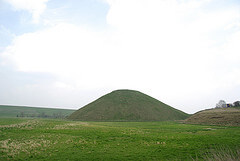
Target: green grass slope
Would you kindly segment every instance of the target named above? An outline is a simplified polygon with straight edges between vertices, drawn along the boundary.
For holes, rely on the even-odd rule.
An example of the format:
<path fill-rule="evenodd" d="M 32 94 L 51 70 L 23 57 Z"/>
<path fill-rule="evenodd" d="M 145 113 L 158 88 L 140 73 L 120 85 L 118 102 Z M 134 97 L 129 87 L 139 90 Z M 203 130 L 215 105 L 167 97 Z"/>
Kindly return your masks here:
<path fill-rule="evenodd" d="M 56 118 L 60 118 L 65 117 L 73 113 L 76 110 L 66 109 L 46 108 L 33 107 L 19 106 L 14 106 L 0 105 L 0 117 L 41 117 Z"/>
<path fill-rule="evenodd" d="M 158 121 L 175 120 L 179 120 L 186 119 L 189 115 L 185 113 L 167 105 L 147 95 L 137 91 L 129 90 L 117 90 L 112 92 L 101 97 L 95 101 L 83 107 L 76 111 L 67 118 L 71 120 L 94 121 Z"/>
<path fill-rule="evenodd" d="M 192 124 L 197 124 L 216 125 L 221 125 L 236 126 L 240 126 L 240 109 L 239 107 L 237 108 L 220 108 L 204 110 L 196 113 L 184 121 L 187 123 Z"/>

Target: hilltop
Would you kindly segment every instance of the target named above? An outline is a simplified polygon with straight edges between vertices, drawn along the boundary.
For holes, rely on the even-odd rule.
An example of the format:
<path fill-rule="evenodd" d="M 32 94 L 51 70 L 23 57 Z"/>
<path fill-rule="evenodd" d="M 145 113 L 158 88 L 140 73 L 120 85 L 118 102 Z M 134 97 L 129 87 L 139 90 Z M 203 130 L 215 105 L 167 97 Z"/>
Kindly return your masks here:
<path fill-rule="evenodd" d="M 185 123 L 193 124 L 197 124 L 216 125 L 223 125 L 236 126 L 240 126 L 240 108 L 236 107 L 238 108 L 221 108 L 209 109 L 197 112 L 187 119 L 186 118 Z"/>
<path fill-rule="evenodd" d="M 177 120 L 181 120 L 186 119 L 189 115 L 166 104 L 156 99 L 149 96 L 138 91 L 130 90 L 117 90 L 103 96 L 87 105 L 81 108 L 70 115 L 68 119 L 74 120 L 91 121 L 156 121 Z"/>

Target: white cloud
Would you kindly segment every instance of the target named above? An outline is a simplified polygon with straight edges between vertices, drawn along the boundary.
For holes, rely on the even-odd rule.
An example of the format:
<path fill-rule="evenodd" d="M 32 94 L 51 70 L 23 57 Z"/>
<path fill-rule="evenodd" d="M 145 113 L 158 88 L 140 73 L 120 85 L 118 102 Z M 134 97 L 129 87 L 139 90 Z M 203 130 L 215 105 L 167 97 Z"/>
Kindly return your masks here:
<path fill-rule="evenodd" d="M 106 77 L 108 74 L 108 69 L 113 60 L 113 54 L 110 53 L 108 48 L 106 45 L 108 44 L 105 39 L 102 35 L 104 33 L 99 33 L 91 31 L 85 28 L 80 27 L 70 24 L 59 24 L 55 26 L 45 30 L 33 33 L 29 33 L 19 36 L 14 40 L 12 45 L 8 47 L 4 53 L 7 57 L 15 63 L 17 67 L 20 71 L 29 72 L 47 72 L 55 74 L 59 76 L 68 77 L 75 80 L 77 85 L 86 86 L 84 85 L 90 83 L 94 86 L 96 79 L 99 75 L 99 79 L 102 79 L 101 75 L 102 71 Z"/>
<path fill-rule="evenodd" d="M 225 88 L 230 89 L 239 84 L 240 80 L 239 76 L 239 56 L 240 50 L 239 46 L 240 28 L 235 26 L 234 31 L 230 24 L 238 24 L 240 14 L 235 9 L 209 10 L 203 8 L 213 1 L 203 1 L 149 0 L 108 0 L 110 7 L 107 17 L 110 30 L 98 32 L 91 29 L 72 24 L 62 23 L 41 31 L 24 34 L 15 38 L 12 44 L 5 50 L 4 55 L 12 60 L 16 65 L 19 70 L 27 72 L 48 72 L 57 75 L 60 80 L 54 85 L 60 88 L 77 89 L 112 88 L 128 88 L 140 90 L 159 99 L 164 98 L 172 105 L 176 106 L 180 102 L 185 101 L 185 104 L 181 105 L 182 110 L 192 112 L 187 107 L 194 103 L 186 103 L 191 100 L 199 101 L 205 97 L 205 100 L 219 88 Z M 199 107 L 203 105 L 200 102 Z"/>
<path fill-rule="evenodd" d="M 214 10 L 203 8 L 212 2 L 210 1 L 189 1 L 163 0 L 159 1 L 155 0 L 144 1 L 110 0 L 109 1 L 111 7 L 107 17 L 108 23 L 116 28 L 121 34 L 120 39 L 126 46 L 127 54 L 131 48 L 130 53 L 138 53 L 138 55 L 143 54 L 142 60 L 144 61 L 150 59 L 151 64 L 147 64 L 154 67 L 148 68 L 154 71 L 157 67 L 157 71 L 167 77 L 166 82 L 162 79 L 158 80 L 162 84 L 166 84 L 171 80 L 178 79 L 177 83 L 173 81 L 176 86 L 174 89 L 178 89 L 179 92 L 192 91 L 191 89 L 199 91 L 209 90 L 217 88 L 223 84 L 216 86 L 214 82 L 218 81 L 211 75 L 218 70 L 211 68 L 212 64 L 216 60 L 214 52 L 221 52 L 221 45 L 223 44 L 217 45 L 221 42 L 226 45 L 234 44 L 240 42 L 236 40 L 227 41 L 228 37 L 237 37 L 237 32 L 232 32 L 231 30 L 225 31 L 225 27 L 229 24 L 239 22 L 239 13 L 238 8 L 227 8 L 220 10 L 216 9 Z M 231 53 L 239 53 L 239 50 L 235 44 L 236 47 L 230 51 L 231 46 L 223 52 L 223 55 L 228 55 Z M 231 63 L 224 60 L 221 60 L 222 63 Z M 153 63 L 157 64 L 155 69 Z"/>
<path fill-rule="evenodd" d="M 43 13 L 47 6 L 46 7 L 46 3 L 50 0 L 4 0 L 7 2 L 12 5 L 14 9 L 18 11 L 19 10 L 25 10 L 31 13 L 32 14 L 32 18 L 34 23 L 38 23 L 39 21 L 39 19 L 42 13 Z"/>

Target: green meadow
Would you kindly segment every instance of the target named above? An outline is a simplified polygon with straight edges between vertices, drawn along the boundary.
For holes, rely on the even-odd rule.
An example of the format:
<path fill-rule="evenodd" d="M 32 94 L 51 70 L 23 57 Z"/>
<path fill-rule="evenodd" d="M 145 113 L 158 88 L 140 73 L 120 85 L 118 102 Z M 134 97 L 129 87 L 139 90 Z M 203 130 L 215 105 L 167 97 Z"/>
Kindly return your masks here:
<path fill-rule="evenodd" d="M 36 107 L 18 106 L 12 106 L 4 105 L 0 105 L 0 117 L 8 117 L 6 118 L 13 117 L 32 117 L 49 118 L 63 118 L 69 115 L 75 111 L 76 110 L 66 109 L 46 108 Z"/>
<path fill-rule="evenodd" d="M 183 124 L 175 122 L 87 122 L 47 119 L 14 118 L 0 118 L 0 160 L 206 160 L 219 152 L 219 150 L 229 151 L 232 157 L 237 157 L 240 145 L 240 127 L 220 126 L 208 126 Z"/>

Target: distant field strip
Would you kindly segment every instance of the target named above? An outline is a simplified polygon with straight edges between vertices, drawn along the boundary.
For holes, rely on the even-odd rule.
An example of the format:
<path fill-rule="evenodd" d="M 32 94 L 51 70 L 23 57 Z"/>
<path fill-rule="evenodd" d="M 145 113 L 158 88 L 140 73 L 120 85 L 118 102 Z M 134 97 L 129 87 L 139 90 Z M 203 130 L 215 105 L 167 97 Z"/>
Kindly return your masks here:
<path fill-rule="evenodd" d="M 0 118 L 3 117 L 5 118 L 10 117 L 18 117 L 25 118 L 23 117 L 41 118 L 63 118 L 69 115 L 75 111 L 76 110 L 66 109 L 46 108 L 34 107 L 16 106 L 14 106 L 0 105 Z"/>

